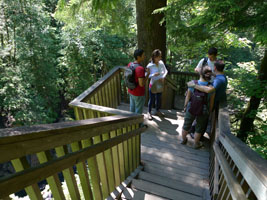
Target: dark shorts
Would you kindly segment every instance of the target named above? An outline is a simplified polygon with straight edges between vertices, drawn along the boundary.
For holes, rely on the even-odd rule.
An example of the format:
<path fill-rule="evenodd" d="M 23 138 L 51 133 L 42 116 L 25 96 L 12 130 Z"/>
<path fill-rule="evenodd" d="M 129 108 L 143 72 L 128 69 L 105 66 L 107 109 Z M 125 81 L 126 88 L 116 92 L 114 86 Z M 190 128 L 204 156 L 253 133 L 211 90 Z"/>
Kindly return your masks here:
<path fill-rule="evenodd" d="M 196 119 L 196 124 L 195 129 L 196 133 L 204 134 L 206 130 L 207 125 L 209 117 L 209 115 L 207 114 L 199 116 L 194 116 L 189 113 L 188 109 L 187 109 L 184 119 L 184 123 L 183 128 L 185 131 L 189 131 L 191 127 L 194 120 Z"/>

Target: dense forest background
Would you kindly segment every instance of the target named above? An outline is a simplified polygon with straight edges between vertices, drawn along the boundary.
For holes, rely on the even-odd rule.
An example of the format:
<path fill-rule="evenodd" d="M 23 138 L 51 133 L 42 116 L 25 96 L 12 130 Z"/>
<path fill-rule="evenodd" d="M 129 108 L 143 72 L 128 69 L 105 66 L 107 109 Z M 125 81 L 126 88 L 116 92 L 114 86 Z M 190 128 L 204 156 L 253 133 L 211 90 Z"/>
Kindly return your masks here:
<path fill-rule="evenodd" d="M 149 34 L 156 31 L 146 25 L 142 30 L 137 30 L 141 25 L 153 21 L 153 16 L 162 15 L 158 24 L 165 28 L 166 34 L 162 34 L 151 42 L 166 44 L 165 61 L 174 70 L 193 71 L 199 60 L 204 57 L 211 46 L 218 47 L 219 57 L 227 62 L 226 72 L 229 81 L 228 92 L 228 98 L 231 117 L 232 132 L 244 141 L 261 155 L 267 159 L 267 107 L 266 102 L 267 80 L 266 76 L 267 64 L 266 46 L 267 42 L 267 2 L 262 0 L 256 1 L 245 0 L 241 2 L 236 0 L 223 1 L 173 0 L 165 1 L 166 6 L 158 5 L 152 14 L 137 19 L 137 13 L 144 9 L 143 2 L 150 5 L 157 4 L 152 0 L 141 1 L 121 0 L 106 1 L 90 0 L 0 0 L 0 124 L 1 128 L 56 122 L 73 119 L 72 110 L 68 108 L 68 103 L 84 91 L 116 65 L 125 65 L 133 59 L 133 52 L 144 38 L 144 34 Z"/>

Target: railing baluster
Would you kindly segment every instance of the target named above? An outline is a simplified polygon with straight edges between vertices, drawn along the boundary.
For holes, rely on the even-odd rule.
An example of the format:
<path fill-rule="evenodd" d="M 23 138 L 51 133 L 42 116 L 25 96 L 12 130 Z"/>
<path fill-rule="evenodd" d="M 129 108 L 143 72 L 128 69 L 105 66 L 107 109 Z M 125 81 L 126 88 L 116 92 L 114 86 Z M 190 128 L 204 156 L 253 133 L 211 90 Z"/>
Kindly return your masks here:
<path fill-rule="evenodd" d="M 129 168 L 130 174 L 133 170 L 133 158 L 132 143 L 132 138 L 128 139 L 128 144 L 129 158 Z M 130 132 L 132 130 L 130 125 L 129 127 L 128 125 L 127 129 L 128 131 L 126 132 Z"/>
<path fill-rule="evenodd" d="M 125 172 L 124 157 L 124 153 L 123 142 L 119 144 L 118 145 L 119 158 L 120 172 L 120 179 L 121 177 L 120 182 L 121 182 L 126 179 Z M 118 136 L 122 135 L 122 131 L 123 130 L 119 129 L 117 131 L 117 136 Z"/>
<path fill-rule="evenodd" d="M 128 146 L 128 142 L 127 140 L 123 142 L 124 154 L 124 160 L 125 164 L 124 162 L 125 168 L 125 172 L 127 178 L 130 174 L 130 172 L 129 169 L 130 171 L 129 164 L 129 155 Z M 126 134 L 127 133 L 127 129 L 125 126 L 123 129 L 123 134 Z"/>
<path fill-rule="evenodd" d="M 47 181 L 49 185 L 53 195 L 55 199 L 57 199 L 61 200 L 65 199 L 65 198 L 61 185 L 59 178 L 57 174 L 54 174 L 54 175 L 47 178 Z M 44 163 L 51 159 L 48 153 L 49 152 L 41 152 L 36 154 L 40 163 Z"/>
<path fill-rule="evenodd" d="M 115 180 L 115 186 L 121 185 L 120 184 L 121 180 L 120 175 L 120 170 L 119 159 L 118 155 L 119 155 L 118 149 L 118 145 L 117 145 L 113 147 L 112 146 L 111 152 L 112 150 L 112 155 L 113 165 Z M 117 137 L 116 136 L 116 131 L 111 131 L 110 134 L 111 138 Z"/>
<path fill-rule="evenodd" d="M 70 192 L 70 197 L 73 199 L 79 199 L 80 197 L 80 196 L 76 180 L 74 175 L 73 168 L 71 167 L 69 168 L 62 171 L 64 172 L 62 172 L 68 188 L 69 194 Z M 67 154 L 67 149 L 62 146 L 55 148 L 57 156 L 60 157 L 61 157 Z"/>
<path fill-rule="evenodd" d="M 25 188 L 26 193 L 29 195 L 30 199 L 36 200 L 40 200 L 43 199 L 39 188 L 37 184 L 38 183 L 34 184 Z M 18 172 L 23 171 L 23 170 L 28 168 L 30 167 L 27 161 L 26 157 L 23 157 L 19 159 L 15 159 L 11 161 L 11 162 L 13 166 L 17 173 Z"/>

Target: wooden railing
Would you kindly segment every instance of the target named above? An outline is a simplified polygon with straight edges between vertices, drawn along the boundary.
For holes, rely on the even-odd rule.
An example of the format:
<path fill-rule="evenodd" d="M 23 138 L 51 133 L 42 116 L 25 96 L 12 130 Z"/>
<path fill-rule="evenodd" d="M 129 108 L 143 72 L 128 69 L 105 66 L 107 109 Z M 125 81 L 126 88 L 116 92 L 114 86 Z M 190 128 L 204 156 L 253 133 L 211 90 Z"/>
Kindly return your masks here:
<path fill-rule="evenodd" d="M 233 135 L 231 133 L 228 112 L 226 106 L 222 106 L 219 110 L 215 139 L 211 148 L 210 171 L 210 189 L 213 199 L 226 199 L 241 200 L 245 199 L 254 200 L 254 199 L 263 200 L 267 200 L 267 161 L 262 158 L 256 153 L 250 149 L 247 145 Z"/>
<path fill-rule="evenodd" d="M 66 199 L 59 178 L 58 173 L 62 173 L 67 185 L 68 191 L 71 199 L 103 199 L 107 197 L 137 168 L 140 162 L 140 133 L 146 129 L 139 126 L 143 121 L 143 116 L 129 112 L 115 109 L 120 104 L 122 91 L 120 74 L 121 72 L 120 67 L 116 67 L 100 80 L 69 104 L 74 108 L 76 118 L 80 121 L 35 126 L 1 130 L 0 135 L 0 163 L 4 163 L 11 162 L 16 173 L 0 178 L 0 199 L 9 199 L 9 195 L 24 188 L 31 199 L 43 199 L 37 183 L 45 179 L 48 183 L 55 199 Z M 76 168 L 79 175 L 78 181 L 76 181 L 74 174 Z M 78 186 L 79 181 L 83 191 L 79 191 Z M 28 161 L 34 159 L 34 164 Z"/>
<path fill-rule="evenodd" d="M 170 78 L 171 76 L 172 81 L 176 83 L 178 92 L 178 95 L 184 95 L 187 89 L 187 82 L 193 80 L 198 80 L 199 78 L 199 74 L 190 72 L 171 71 L 170 74 Z"/>

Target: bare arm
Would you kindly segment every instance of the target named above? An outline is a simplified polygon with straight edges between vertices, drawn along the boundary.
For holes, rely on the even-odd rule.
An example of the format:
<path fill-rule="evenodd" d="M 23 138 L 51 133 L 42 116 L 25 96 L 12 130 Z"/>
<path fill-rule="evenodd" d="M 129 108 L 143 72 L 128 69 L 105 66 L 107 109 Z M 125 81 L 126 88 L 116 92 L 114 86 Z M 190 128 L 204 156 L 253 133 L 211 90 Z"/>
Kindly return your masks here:
<path fill-rule="evenodd" d="M 194 83 L 194 81 L 191 81 L 187 83 L 188 87 L 192 87 L 200 91 L 207 93 L 215 92 L 215 88 L 211 86 L 201 86 Z"/>
<path fill-rule="evenodd" d="M 210 98 L 210 103 L 209 112 L 211 115 L 212 110 L 214 105 L 215 93 L 213 93 Z"/>
<path fill-rule="evenodd" d="M 187 94 L 185 100 L 184 107 L 184 111 L 186 111 L 186 108 L 191 96 L 191 92 L 188 88 Z"/>

